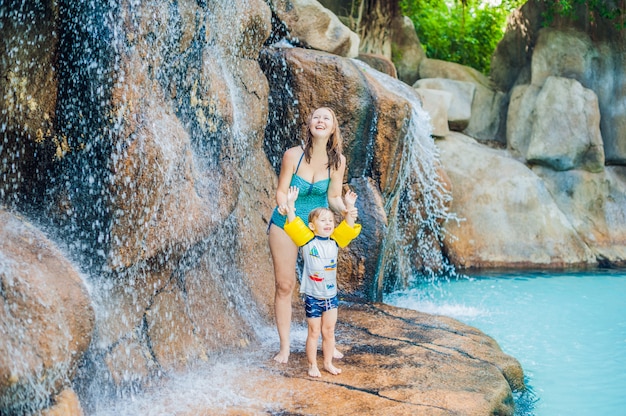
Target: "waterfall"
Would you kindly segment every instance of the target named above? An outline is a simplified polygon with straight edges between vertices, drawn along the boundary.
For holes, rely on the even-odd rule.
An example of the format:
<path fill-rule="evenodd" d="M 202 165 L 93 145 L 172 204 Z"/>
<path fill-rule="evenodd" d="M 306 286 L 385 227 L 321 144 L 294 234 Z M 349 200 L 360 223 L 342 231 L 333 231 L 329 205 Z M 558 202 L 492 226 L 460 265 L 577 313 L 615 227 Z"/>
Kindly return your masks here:
<path fill-rule="evenodd" d="M 237 209 L 237 193 L 241 188 L 246 164 L 255 163 L 254 130 L 244 99 L 248 94 L 241 82 L 242 72 L 229 43 L 215 39 L 207 42 L 205 33 L 218 26 L 217 18 L 235 22 L 237 10 L 234 3 L 200 7 L 188 48 L 181 54 L 180 45 L 186 35 L 183 12 L 171 2 L 158 18 L 167 21 L 166 29 L 146 50 L 148 54 L 136 69 L 129 64 L 121 69 L 122 77 L 132 80 L 139 72 L 152 75 L 152 80 L 143 85 L 128 82 L 122 90 L 130 106 L 118 109 L 127 131 L 134 99 L 150 108 L 138 113 L 148 118 L 149 124 L 141 126 L 129 135 L 120 134 L 113 162 L 118 172 L 130 166 L 123 177 L 113 178 L 126 192 L 113 191 L 111 198 L 121 210 L 114 212 L 112 223 L 113 246 L 111 263 L 117 268 L 90 281 L 97 319 L 95 338 L 77 382 L 79 394 L 88 410 L 101 410 L 111 397 L 130 398 L 147 383 L 175 370 L 188 370 L 194 363 L 210 361 L 212 356 L 231 349 L 246 347 L 261 337 L 265 324 L 241 265 L 240 244 L 237 238 L 244 231 L 246 220 Z M 144 46 L 122 42 L 118 54 L 124 59 L 131 59 Z M 146 18 L 145 11 L 138 2 L 130 9 L 139 31 Z M 161 89 L 155 94 L 139 95 L 158 85 Z M 159 180 L 141 181 L 147 175 L 152 175 Z M 126 234 L 126 224 L 134 231 Z"/>
<path fill-rule="evenodd" d="M 253 51 L 258 52 L 267 34 L 261 31 L 270 14 L 266 3 L 247 1 L 156 2 L 95 0 L 86 2 L 58 1 L 58 8 L 42 1 L 12 1 L 0 10 L 2 39 L 7 53 L 1 65 L 10 80 L 3 85 L 3 119 L 0 125 L 1 182 L 0 203 L 24 215 L 54 240 L 82 273 L 96 321 L 76 376 L 67 374 L 63 384 L 76 390 L 87 413 L 99 411 L 112 400 L 126 399 L 165 374 L 176 373 L 264 339 L 276 339 L 275 333 L 267 335 L 270 309 L 266 304 L 273 287 L 264 222 L 271 209 L 275 178 L 270 164 L 287 142 L 262 142 L 267 120 L 284 114 L 267 114 L 268 88 Z M 385 208 L 389 219 L 380 272 L 390 287 L 409 284 L 418 272 L 429 278 L 452 271 L 439 247 L 444 235 L 441 222 L 455 218 L 445 208 L 449 195 L 439 180 L 436 148 L 431 137 L 427 116 L 410 87 L 354 62 L 411 105 L 396 182 L 384 186 Z M 295 116 L 286 121 L 285 135 L 292 133 L 299 120 L 299 102 L 287 86 L 284 91 Z M 27 404 L 37 410 L 50 402 L 53 386 L 37 384 L 38 374 L 30 376 L 42 403 Z M 366 174 L 373 159 L 375 131 L 369 130 L 362 176 Z M 0 273 L 9 266 L 0 255 Z M 266 9 L 249 11 L 259 4 Z M 248 21 L 237 20 L 248 12 Z M 39 85 L 30 80 L 48 80 Z M 209 376 L 219 378 L 219 370 Z"/>
<path fill-rule="evenodd" d="M 195 4 L 100 1 L 61 1 L 54 5 L 39 1 L 8 1 L 0 9 L 2 42 L 5 52 L 1 64 L 9 82 L 1 84 L 3 95 L 0 129 L 0 204 L 23 214 L 57 243 L 83 274 L 96 319 L 90 346 L 81 361 L 77 375 L 69 381 L 66 361 L 57 364 L 62 381 L 28 374 L 28 368 L 21 371 L 34 392 L 13 406 L 31 411 L 45 407 L 60 384 L 74 387 L 88 413 L 114 397 L 128 397 L 170 371 L 183 370 L 216 354 L 245 347 L 266 335 L 267 318 L 245 268 L 253 266 L 240 253 L 266 243 L 260 214 L 248 219 L 245 209 L 255 210 L 265 190 L 255 188 L 258 182 L 271 184 L 270 171 L 254 171 L 263 162 L 262 139 L 264 85 L 261 73 L 258 84 L 245 81 L 259 71 L 257 62 L 245 56 L 247 47 L 256 51 L 264 38 L 264 18 L 255 16 L 270 10 L 250 11 L 256 3 L 199 2 Z M 17 361 L 21 360 L 18 342 L 5 345 Z M 241 43 L 233 44 L 232 21 L 241 32 Z M 0 272 L 14 267 L 0 255 Z M 28 81 L 49 78 L 49 83 L 38 85 Z M 5 390 L 10 400 L 19 401 L 17 395 Z M 249 20 L 241 22 L 241 12 L 249 12 Z M 42 398 L 35 403 L 28 397 Z"/>
<path fill-rule="evenodd" d="M 423 109 L 421 101 L 414 89 L 399 80 L 378 71 L 373 70 L 363 62 L 354 59 L 355 64 L 375 79 L 389 91 L 406 100 L 410 106 L 410 117 L 404 121 L 403 130 L 406 132 L 400 153 L 402 157 L 397 166 L 398 172 L 395 182 L 384 186 L 386 195 L 385 209 L 388 219 L 388 227 L 384 242 L 379 277 L 384 279 L 384 291 L 388 292 L 400 288 L 405 288 L 423 280 L 434 282 L 438 277 L 447 277 L 455 274 L 455 268 L 447 259 L 442 250 L 444 238 L 455 238 L 443 228 L 442 224 L 447 221 L 459 221 L 458 217 L 449 211 L 447 207 L 452 198 L 440 175 L 439 151 L 432 136 L 432 126 L 429 114 Z"/>

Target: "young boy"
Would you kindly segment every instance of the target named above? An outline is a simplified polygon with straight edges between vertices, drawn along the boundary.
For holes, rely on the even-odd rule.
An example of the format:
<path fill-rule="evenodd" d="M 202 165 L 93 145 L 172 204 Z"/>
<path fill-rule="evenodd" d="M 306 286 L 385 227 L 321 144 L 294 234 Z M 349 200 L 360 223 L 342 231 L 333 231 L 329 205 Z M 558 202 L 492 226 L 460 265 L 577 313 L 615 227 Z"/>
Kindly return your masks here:
<path fill-rule="evenodd" d="M 317 345 L 321 331 L 324 369 L 335 376 L 342 371 L 333 365 L 332 361 L 335 348 L 335 327 L 337 319 L 338 300 L 336 282 L 336 270 L 338 247 L 346 247 L 351 240 L 358 236 L 361 230 L 360 224 L 355 224 L 356 212 L 354 206 L 357 196 L 353 191 L 348 191 L 344 197 L 346 208 L 344 219 L 335 229 L 333 212 L 327 208 L 315 208 L 309 215 L 307 228 L 302 219 L 295 215 L 295 204 L 299 191 L 297 187 L 290 187 L 287 194 L 287 222 L 283 229 L 301 249 L 304 262 L 300 292 L 305 294 L 305 307 L 308 326 L 308 334 L 306 342 L 306 354 L 309 367 L 308 372 L 309 377 L 322 377 L 317 365 Z"/>

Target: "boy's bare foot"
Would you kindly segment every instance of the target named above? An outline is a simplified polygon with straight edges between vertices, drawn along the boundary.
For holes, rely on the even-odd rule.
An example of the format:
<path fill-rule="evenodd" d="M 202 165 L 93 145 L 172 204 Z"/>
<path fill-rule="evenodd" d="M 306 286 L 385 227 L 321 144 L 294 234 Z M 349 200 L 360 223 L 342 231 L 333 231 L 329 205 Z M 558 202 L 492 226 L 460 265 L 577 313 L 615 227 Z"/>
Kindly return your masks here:
<path fill-rule="evenodd" d="M 344 354 L 340 352 L 340 351 L 335 348 L 333 354 L 333 358 L 336 359 L 342 359 L 344 356 Z"/>
<path fill-rule="evenodd" d="M 325 364 L 324 367 L 325 370 L 331 374 L 336 375 L 340 374 L 342 371 L 342 370 L 336 367 L 331 364 Z"/>
<path fill-rule="evenodd" d="M 284 351 L 280 351 L 274 358 L 275 361 L 279 363 L 284 364 L 288 363 L 288 361 L 290 353 L 289 351 L 283 352 Z"/>
<path fill-rule="evenodd" d="M 321 373 L 316 365 L 315 367 L 309 367 L 308 374 L 311 377 L 321 377 Z"/>

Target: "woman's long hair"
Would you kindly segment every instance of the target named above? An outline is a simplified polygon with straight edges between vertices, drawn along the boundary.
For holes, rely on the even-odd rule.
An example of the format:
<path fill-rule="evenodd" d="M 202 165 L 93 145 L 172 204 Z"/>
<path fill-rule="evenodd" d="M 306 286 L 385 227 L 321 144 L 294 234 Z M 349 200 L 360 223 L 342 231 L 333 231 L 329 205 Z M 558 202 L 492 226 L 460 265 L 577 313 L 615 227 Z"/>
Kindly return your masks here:
<path fill-rule="evenodd" d="M 325 107 L 320 107 L 316 109 L 309 115 L 306 126 L 306 132 L 304 144 L 304 153 L 307 163 L 310 163 L 312 148 L 312 135 L 310 129 L 310 125 L 312 118 L 314 112 L 320 109 L 326 109 L 331 113 L 333 122 L 335 128 L 333 134 L 332 132 L 329 138 L 326 147 L 328 158 L 328 166 L 335 170 L 339 168 L 341 163 L 342 147 L 342 138 L 335 112 L 331 108 Z"/>

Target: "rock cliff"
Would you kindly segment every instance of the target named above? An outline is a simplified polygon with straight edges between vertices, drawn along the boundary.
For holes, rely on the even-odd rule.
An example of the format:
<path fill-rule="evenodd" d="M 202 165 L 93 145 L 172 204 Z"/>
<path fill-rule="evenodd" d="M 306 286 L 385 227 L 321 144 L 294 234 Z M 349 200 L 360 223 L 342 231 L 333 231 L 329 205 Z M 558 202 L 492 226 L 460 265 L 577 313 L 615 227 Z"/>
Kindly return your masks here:
<path fill-rule="evenodd" d="M 452 320 L 391 308 L 377 303 L 386 287 L 404 283 L 414 273 L 438 273 L 456 267 L 592 265 L 602 261 L 618 265 L 624 258 L 624 170 L 619 163 L 620 138 L 610 142 L 596 125 L 608 102 L 584 76 L 569 78 L 545 65 L 538 45 L 536 69 L 522 71 L 511 91 L 500 91 L 492 81 L 466 68 L 420 59 L 419 78 L 452 80 L 428 85 L 454 85 L 469 94 L 440 94 L 460 111 L 449 129 L 464 129 L 433 141 L 428 115 L 419 103 L 427 95 L 348 56 L 353 56 L 354 35 L 332 33 L 331 41 L 315 43 L 305 36 L 328 32 L 294 30 L 303 17 L 288 8 L 301 2 L 231 1 L 9 2 L 2 5 L 0 80 L 0 195 L 3 236 L 0 263 L 2 311 L 2 351 L 10 359 L 2 364 L 0 400 L 6 413 L 36 411 L 56 403 L 56 412 L 90 412 L 103 397 L 129 394 L 157 382 L 165 374 L 183 373 L 224 354 L 252 353 L 272 325 L 273 272 L 265 237 L 282 149 L 297 143 L 305 115 L 317 105 L 330 105 L 338 111 L 349 161 L 346 185 L 358 189 L 365 241 L 346 251 L 340 283 L 346 300 L 340 327 L 347 371 L 332 387 L 343 400 L 334 405 L 360 407 L 374 415 L 381 407 L 397 414 L 512 414 L 512 391 L 524 389 L 520 364 L 502 353 L 490 337 Z M 325 384 L 299 378 L 302 353 L 297 351 L 290 368 L 273 368 L 260 356 L 235 385 L 256 398 L 265 391 L 243 381 L 253 371 L 261 384 L 276 383 L 274 411 L 324 414 L 308 391 L 320 391 Z M 551 100 L 565 92 L 574 101 L 569 116 L 586 134 L 559 153 L 554 148 L 555 140 L 544 140 Z M 35 336 L 20 317 L 31 313 L 37 326 L 54 316 L 54 325 Z M 27 345 L 34 351 L 18 373 L 10 365 Z M 340 31 L 348 30 L 332 18 L 320 20 Z M 592 56 L 597 45 L 582 36 L 582 43 Z M 442 226 L 459 238 L 447 242 Z M 546 31 L 546 45 L 555 36 Z M 252 414 L 260 408 L 241 409 Z"/>

